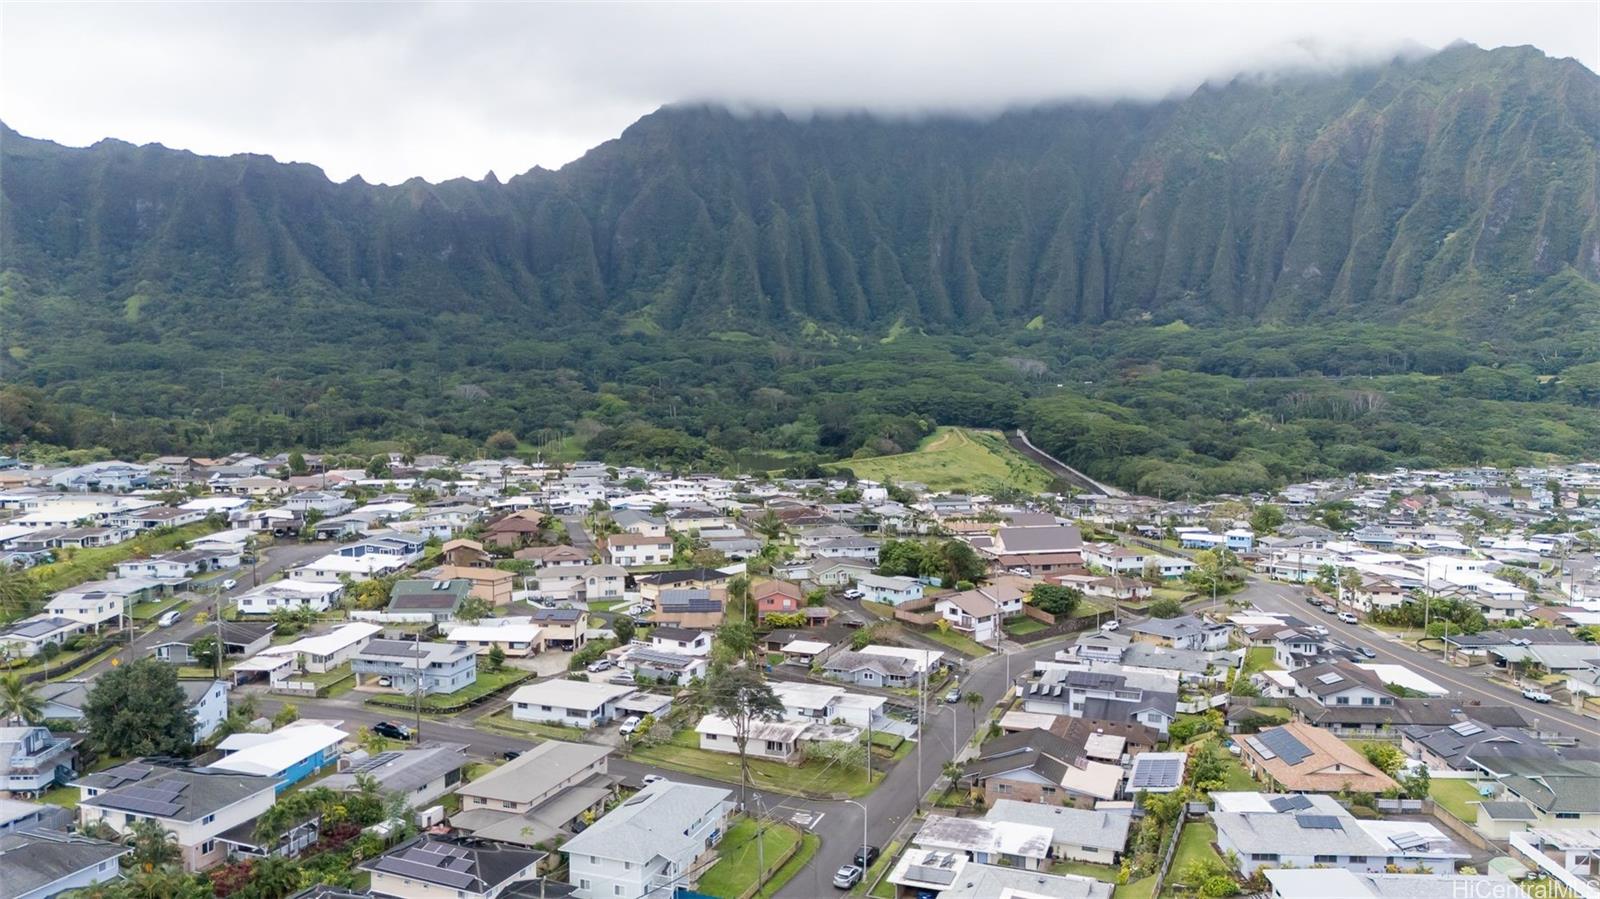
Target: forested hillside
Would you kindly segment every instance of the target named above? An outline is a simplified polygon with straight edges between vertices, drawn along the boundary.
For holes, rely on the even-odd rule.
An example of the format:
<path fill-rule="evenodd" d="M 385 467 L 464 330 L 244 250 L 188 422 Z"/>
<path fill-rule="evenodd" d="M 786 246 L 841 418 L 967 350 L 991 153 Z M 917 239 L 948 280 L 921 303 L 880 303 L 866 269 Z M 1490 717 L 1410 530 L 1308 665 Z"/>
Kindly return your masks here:
<path fill-rule="evenodd" d="M 217 158 L 108 140 L 79 150 L 0 131 L 0 439 L 125 452 L 334 445 L 385 439 L 469 449 L 495 430 L 575 433 L 595 452 L 706 464 L 829 459 L 908 448 L 935 425 L 1027 426 L 1071 460 L 1131 487 L 1214 490 L 1401 461 L 1442 463 L 1597 450 L 1587 366 L 1600 358 L 1600 77 L 1527 48 L 1486 51 L 1461 45 L 1425 58 L 1340 74 L 1234 81 L 1160 104 L 1066 105 L 1011 112 L 994 119 L 740 116 L 710 107 L 664 108 L 560 171 L 439 184 L 331 184 L 317 168 L 252 156 Z"/>

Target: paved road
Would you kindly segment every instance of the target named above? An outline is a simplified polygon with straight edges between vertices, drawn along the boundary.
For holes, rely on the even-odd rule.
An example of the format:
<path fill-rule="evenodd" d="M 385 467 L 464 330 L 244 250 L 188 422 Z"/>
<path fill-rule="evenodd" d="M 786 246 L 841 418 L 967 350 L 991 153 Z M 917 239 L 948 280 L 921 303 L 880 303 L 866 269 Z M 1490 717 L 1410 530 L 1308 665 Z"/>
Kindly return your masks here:
<path fill-rule="evenodd" d="M 1052 474 L 1080 487 L 1090 493 L 1115 497 L 1120 497 L 1128 495 L 1123 491 L 1097 481 L 1062 462 L 1033 444 L 1028 438 L 1025 432 L 1019 429 L 1015 433 L 1006 435 L 1007 441 L 1013 448 L 1032 459 Z"/>
<path fill-rule="evenodd" d="M 193 619 L 196 611 L 205 610 L 210 614 L 214 613 L 208 597 L 193 604 L 183 612 L 182 620 L 170 627 L 162 628 L 151 626 L 114 655 L 97 663 L 78 676 L 90 679 L 110 668 L 113 658 L 120 659 L 122 664 L 149 655 L 155 645 L 170 641 L 192 639 L 209 625 L 196 624 Z M 253 580 L 263 582 L 278 572 L 326 554 L 331 550 L 327 543 L 291 543 L 273 544 L 258 551 L 258 562 L 254 568 Z M 225 595 L 236 596 L 253 587 L 252 567 L 245 566 L 237 570 L 219 573 L 208 577 L 207 582 L 232 578 L 239 583 Z"/>
<path fill-rule="evenodd" d="M 1475 700 L 1517 706 L 1541 729 L 1560 729 L 1578 738 L 1600 738 L 1600 722 L 1581 716 L 1553 704 L 1540 704 L 1524 699 L 1518 692 L 1480 677 L 1471 670 L 1448 665 L 1439 656 L 1413 649 L 1386 633 L 1357 625 L 1348 625 L 1318 611 L 1304 601 L 1304 587 L 1252 578 L 1245 590 L 1236 596 L 1266 611 L 1287 613 L 1326 626 L 1333 635 L 1347 643 L 1372 648 L 1380 662 L 1406 665 L 1439 684 L 1455 691 L 1452 695 L 1458 700 Z"/>
<path fill-rule="evenodd" d="M 573 547 L 591 553 L 595 550 L 595 545 L 591 536 L 584 525 L 584 517 L 580 515 L 572 515 L 568 516 L 561 516 L 559 520 L 563 523 Z"/>

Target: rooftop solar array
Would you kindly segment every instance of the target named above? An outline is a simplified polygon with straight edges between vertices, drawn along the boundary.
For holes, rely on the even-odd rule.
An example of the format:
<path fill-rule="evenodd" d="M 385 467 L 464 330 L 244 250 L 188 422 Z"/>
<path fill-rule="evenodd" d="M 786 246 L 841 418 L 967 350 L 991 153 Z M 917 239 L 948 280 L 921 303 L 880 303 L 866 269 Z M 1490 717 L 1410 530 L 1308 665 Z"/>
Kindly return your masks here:
<path fill-rule="evenodd" d="M 1330 815 L 1299 815 L 1296 819 L 1300 827 L 1304 829 L 1342 829 L 1338 818 Z"/>
<path fill-rule="evenodd" d="M 181 794 L 189 784 L 181 781 L 160 780 L 147 783 L 141 782 L 119 790 L 107 796 L 103 803 L 111 807 L 159 817 L 170 817 L 182 809 Z"/>
<path fill-rule="evenodd" d="M 1390 841 L 1400 850 L 1410 850 L 1423 847 L 1429 844 L 1430 840 L 1413 832 L 1404 832 L 1390 837 Z"/>
<path fill-rule="evenodd" d="M 377 754 L 354 766 L 350 769 L 350 773 L 365 773 L 380 769 L 401 758 L 402 753 L 398 751 L 386 751 Z"/>
<path fill-rule="evenodd" d="M 1261 732 L 1257 737 L 1257 741 L 1288 764 L 1295 765 L 1311 755 L 1312 751 L 1303 744 L 1290 732 L 1281 728 L 1277 728 Z"/>
<path fill-rule="evenodd" d="M 1133 789 L 1168 787 L 1176 786 L 1181 782 L 1183 763 L 1179 758 L 1162 758 L 1146 760 L 1136 758 L 1131 785 Z"/>
<path fill-rule="evenodd" d="M 473 865 L 468 852 L 458 847 L 436 844 L 424 844 L 409 848 L 403 852 L 381 857 L 373 865 L 374 869 L 404 877 L 412 877 L 426 882 L 443 884 L 454 889 L 463 889 L 473 885 L 477 878 L 471 872 Z"/>
<path fill-rule="evenodd" d="M 1476 735 L 1483 732 L 1483 728 L 1470 721 L 1464 721 L 1450 726 L 1449 729 L 1458 735 L 1463 737 Z"/>
<path fill-rule="evenodd" d="M 1321 683 L 1325 685 L 1330 685 L 1341 682 L 1344 678 L 1338 673 L 1331 672 L 1319 675 L 1316 679 Z"/>
<path fill-rule="evenodd" d="M 1311 808 L 1312 804 L 1309 798 L 1301 794 L 1296 794 L 1291 796 L 1283 796 L 1272 799 L 1269 803 L 1274 810 L 1278 812 L 1292 811 Z"/>

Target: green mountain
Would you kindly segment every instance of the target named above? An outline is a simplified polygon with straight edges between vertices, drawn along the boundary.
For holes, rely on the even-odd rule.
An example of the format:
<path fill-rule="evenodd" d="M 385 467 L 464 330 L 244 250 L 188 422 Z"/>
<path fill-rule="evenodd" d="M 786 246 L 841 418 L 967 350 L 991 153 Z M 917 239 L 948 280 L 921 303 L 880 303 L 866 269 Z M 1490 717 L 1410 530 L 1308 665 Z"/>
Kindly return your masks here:
<path fill-rule="evenodd" d="M 1160 104 L 1070 105 L 1013 112 L 991 120 L 743 117 L 715 108 L 664 108 L 556 173 L 538 169 L 509 180 L 331 184 L 317 168 L 252 156 L 217 158 L 111 141 L 75 150 L 5 132 L 0 230 L 6 269 L 88 306 L 134 304 L 159 327 L 177 327 L 200 307 L 226 324 L 246 297 L 291 315 L 295 297 L 338 297 L 375 310 L 460 311 L 527 322 L 564 322 L 608 313 L 666 328 L 722 323 L 750 328 L 805 319 L 864 329 L 903 320 L 937 327 L 994 320 L 1103 321 L 1139 316 L 1292 321 L 1322 315 L 1381 319 L 1427 312 L 1436 293 L 1465 279 L 1487 279 L 1493 292 L 1530 288 L 1570 267 L 1588 281 L 1600 280 L 1600 79 L 1577 63 L 1525 48 L 1490 51 L 1459 45 L 1431 57 L 1338 75 L 1238 81 Z"/>

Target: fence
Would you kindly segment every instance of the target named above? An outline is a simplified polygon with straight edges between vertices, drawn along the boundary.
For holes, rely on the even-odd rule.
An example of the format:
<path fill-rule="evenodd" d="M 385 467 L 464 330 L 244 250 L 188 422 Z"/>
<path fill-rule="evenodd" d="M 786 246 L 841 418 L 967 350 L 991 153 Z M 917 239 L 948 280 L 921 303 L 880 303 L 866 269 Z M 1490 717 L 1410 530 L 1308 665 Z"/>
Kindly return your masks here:
<path fill-rule="evenodd" d="M 1176 822 L 1157 871 L 1153 889 L 1149 892 L 1149 896 L 1160 896 L 1179 842 L 1180 835 L 1186 824 L 1185 818 L 1181 816 Z M 1146 821 L 1147 825 L 1152 822 Z"/>
<path fill-rule="evenodd" d="M 1378 798 L 1376 802 L 1376 807 L 1380 812 L 1403 813 L 1422 813 L 1424 809 L 1424 801 L 1419 799 L 1390 799 Z"/>

